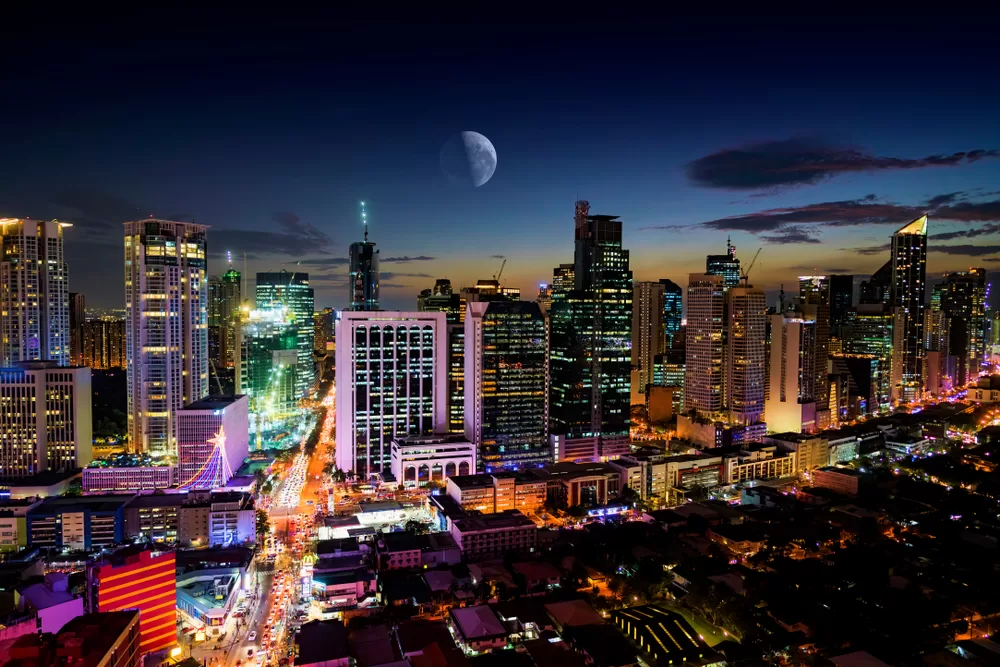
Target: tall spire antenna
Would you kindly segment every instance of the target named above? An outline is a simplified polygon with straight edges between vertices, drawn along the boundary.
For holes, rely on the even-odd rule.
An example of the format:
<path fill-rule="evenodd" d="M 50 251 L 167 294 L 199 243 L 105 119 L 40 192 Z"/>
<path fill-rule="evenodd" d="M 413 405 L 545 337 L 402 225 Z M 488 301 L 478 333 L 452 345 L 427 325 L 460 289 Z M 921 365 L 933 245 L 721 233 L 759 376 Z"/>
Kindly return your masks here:
<path fill-rule="evenodd" d="M 366 213 L 365 202 L 361 200 L 361 215 L 362 221 L 364 225 L 364 242 L 367 243 L 368 235 L 368 223 Z"/>

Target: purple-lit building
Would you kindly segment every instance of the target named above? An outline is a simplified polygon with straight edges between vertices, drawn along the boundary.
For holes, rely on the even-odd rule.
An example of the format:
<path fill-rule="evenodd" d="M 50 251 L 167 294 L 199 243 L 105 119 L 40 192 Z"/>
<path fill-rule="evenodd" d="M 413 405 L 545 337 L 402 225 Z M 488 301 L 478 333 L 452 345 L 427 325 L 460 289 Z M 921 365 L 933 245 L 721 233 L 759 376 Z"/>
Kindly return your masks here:
<path fill-rule="evenodd" d="M 186 406 L 177 412 L 178 456 L 178 482 L 183 489 L 214 489 L 224 487 L 248 455 L 249 428 L 248 399 L 246 395 L 231 396 L 209 396 Z"/>

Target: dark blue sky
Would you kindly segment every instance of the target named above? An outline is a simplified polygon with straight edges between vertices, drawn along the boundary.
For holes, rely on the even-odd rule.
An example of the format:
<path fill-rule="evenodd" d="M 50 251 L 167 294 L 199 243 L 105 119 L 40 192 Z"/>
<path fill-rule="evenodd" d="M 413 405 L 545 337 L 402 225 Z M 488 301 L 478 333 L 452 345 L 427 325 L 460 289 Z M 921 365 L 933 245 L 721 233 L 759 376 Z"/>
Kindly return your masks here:
<path fill-rule="evenodd" d="M 494 273 L 506 255 L 505 281 L 531 294 L 557 263 L 571 260 L 573 201 L 588 198 L 594 212 L 622 215 L 636 279 L 671 278 L 684 285 L 688 272 L 703 270 L 703 255 L 723 250 L 728 233 L 746 260 L 763 245 L 753 281 L 771 289 L 809 271 L 870 273 L 884 261 L 887 234 L 924 211 L 931 215 L 930 273 L 1000 264 L 1000 95 L 995 84 L 999 57 L 991 34 L 965 22 L 853 24 L 824 21 L 680 19 L 669 22 L 428 25 L 345 21 L 336 14 L 296 16 L 144 11 L 130 15 L 27 15 L 5 22 L 1 79 L 8 96 L 0 112 L 0 216 L 58 217 L 78 223 L 67 234 L 72 286 L 97 306 L 115 306 L 123 302 L 121 221 L 151 214 L 209 223 L 213 271 L 222 271 L 225 251 L 248 254 L 250 272 L 299 263 L 314 277 L 318 305 L 344 306 L 347 246 L 361 235 L 357 201 L 365 199 L 383 261 L 383 301 L 387 307 L 412 308 L 416 292 L 444 276 L 460 286 Z M 464 129 L 482 132 L 497 147 L 498 167 L 491 181 L 474 191 L 455 188 L 439 173 L 438 151 L 449 136 Z"/>

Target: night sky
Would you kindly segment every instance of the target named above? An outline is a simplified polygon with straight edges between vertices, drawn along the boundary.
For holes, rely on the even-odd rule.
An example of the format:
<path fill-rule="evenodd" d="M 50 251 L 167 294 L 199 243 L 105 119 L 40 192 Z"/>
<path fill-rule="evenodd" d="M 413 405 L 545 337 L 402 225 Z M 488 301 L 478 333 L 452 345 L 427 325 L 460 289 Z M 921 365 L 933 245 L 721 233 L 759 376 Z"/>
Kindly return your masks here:
<path fill-rule="evenodd" d="M 930 216 L 929 275 L 975 266 L 1000 269 L 1000 95 L 995 35 L 968 22 L 838 24 L 822 21 L 682 19 L 665 24 L 591 23 L 416 25 L 345 21 L 334 14 L 295 17 L 153 11 L 126 15 L 8 15 L 0 24 L 5 43 L 0 70 L 6 100 L 0 109 L 0 216 L 58 218 L 75 222 L 66 240 L 72 290 L 85 292 L 89 306 L 116 307 L 124 304 L 121 221 L 152 216 L 209 224 L 210 273 L 224 272 L 226 250 L 253 272 L 300 266 L 317 287 L 317 307 L 346 305 L 347 247 L 362 236 L 358 201 L 367 201 L 371 237 L 381 250 L 383 308 L 414 309 L 416 292 L 445 276 L 458 287 L 492 275 L 507 256 L 504 281 L 531 298 L 556 264 L 572 260 L 574 200 L 589 199 L 592 212 L 621 215 L 635 279 L 687 281 L 687 273 L 704 270 L 704 254 L 724 252 L 727 233 L 746 262 L 763 246 L 751 282 L 772 291 L 804 272 L 871 273 L 887 259 L 888 234 L 926 211 Z M 497 147 L 498 165 L 493 179 L 478 189 L 455 187 L 439 170 L 439 151 L 449 136 L 464 130 L 480 131 Z"/>

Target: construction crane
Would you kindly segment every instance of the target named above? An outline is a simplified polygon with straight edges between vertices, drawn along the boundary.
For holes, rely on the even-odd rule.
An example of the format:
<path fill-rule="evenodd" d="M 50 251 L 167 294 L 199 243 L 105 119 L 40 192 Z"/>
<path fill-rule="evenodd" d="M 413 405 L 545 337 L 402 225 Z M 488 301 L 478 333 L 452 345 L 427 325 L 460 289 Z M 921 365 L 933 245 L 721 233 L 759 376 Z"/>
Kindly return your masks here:
<path fill-rule="evenodd" d="M 759 248 L 755 254 L 752 260 L 746 269 L 742 274 L 741 278 L 745 287 L 748 287 L 749 275 L 750 271 L 753 267 L 762 249 L 763 248 Z"/>
<path fill-rule="evenodd" d="M 501 266 L 499 270 L 493 277 L 495 281 L 497 281 L 498 284 L 506 263 L 506 259 L 504 256 Z"/>

